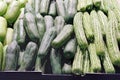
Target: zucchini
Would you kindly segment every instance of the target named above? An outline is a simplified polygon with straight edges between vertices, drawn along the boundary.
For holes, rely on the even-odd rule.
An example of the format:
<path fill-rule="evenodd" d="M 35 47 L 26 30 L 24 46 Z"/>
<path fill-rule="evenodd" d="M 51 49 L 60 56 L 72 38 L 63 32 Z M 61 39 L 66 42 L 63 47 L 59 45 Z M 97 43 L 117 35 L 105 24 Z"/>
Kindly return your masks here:
<path fill-rule="evenodd" d="M 109 56 L 108 50 L 107 49 L 105 45 L 105 55 L 103 59 L 103 66 L 106 74 L 107 73 L 115 73 L 115 69 L 113 65 Z"/>
<path fill-rule="evenodd" d="M 93 42 L 94 40 L 94 36 L 92 27 L 91 22 L 90 16 L 88 12 L 85 12 L 83 15 L 83 27 L 87 38 L 89 42 Z"/>
<path fill-rule="evenodd" d="M 7 9 L 7 3 L 4 1 L 0 1 L 0 16 L 2 16 L 6 13 Z"/>
<path fill-rule="evenodd" d="M 115 25 L 115 21 L 113 19 L 109 19 L 111 20 L 108 22 L 108 26 L 110 27 L 107 27 L 107 29 L 106 33 L 107 31 L 106 35 L 106 39 L 108 50 L 108 52 L 110 56 L 110 58 L 113 64 L 119 66 L 120 60 L 120 54 L 117 40 L 116 35 Z"/>
<path fill-rule="evenodd" d="M 32 70 L 32 69 L 35 64 L 35 62 L 37 55 L 38 48 L 36 43 L 33 42 L 29 42 L 26 47 L 23 57 L 22 62 L 19 69 L 17 70 L 20 71 Z"/>
<path fill-rule="evenodd" d="M 91 0 L 85 0 L 86 2 L 86 9 L 88 10 L 92 10 L 93 6 L 93 1 Z"/>
<path fill-rule="evenodd" d="M 103 38 L 106 34 L 106 28 L 108 25 L 108 19 L 106 15 L 101 11 L 99 9 L 98 13 L 98 17 L 101 25 L 101 31 L 102 29 Z"/>
<path fill-rule="evenodd" d="M 40 13 L 43 15 L 49 14 L 48 13 L 50 2 L 50 0 L 41 0 L 40 7 Z"/>
<path fill-rule="evenodd" d="M 39 35 L 36 23 L 35 19 L 35 15 L 31 14 L 33 13 L 28 12 L 26 13 L 25 14 L 24 20 L 25 24 L 24 24 L 26 32 L 31 40 L 37 42 L 39 39 Z"/>
<path fill-rule="evenodd" d="M 8 45 L 5 45 L 3 48 L 3 52 L 2 65 L 2 71 L 4 71 L 6 62 L 6 52 Z"/>
<path fill-rule="evenodd" d="M 96 47 L 94 43 L 90 43 L 88 48 L 90 56 L 91 67 L 91 71 L 96 72 L 100 72 L 101 70 L 101 65 L 99 57 L 97 55 L 96 51 Z"/>
<path fill-rule="evenodd" d="M 66 44 L 63 52 L 63 56 L 68 59 L 69 59 L 73 58 L 76 52 L 77 48 L 76 46 L 77 46 L 76 38 L 72 38 L 74 39 L 69 40 L 67 44 Z"/>
<path fill-rule="evenodd" d="M 77 11 L 86 11 L 86 1 L 84 0 L 78 0 L 77 9 Z"/>
<path fill-rule="evenodd" d="M 65 21 L 69 20 L 67 18 L 67 11 L 65 7 L 64 1 L 62 0 L 56 0 L 56 4 L 58 16 L 62 16 L 65 20 Z"/>
<path fill-rule="evenodd" d="M 57 33 L 56 32 L 55 27 L 50 28 L 48 31 L 46 31 L 41 42 L 41 44 L 38 51 L 38 55 L 43 57 L 46 56 L 50 49 L 51 45 L 51 43 L 55 37 Z"/>
<path fill-rule="evenodd" d="M 87 51 L 85 51 L 84 58 L 84 63 L 83 68 L 84 66 L 83 73 L 85 74 L 90 72 L 90 65 L 89 52 Z"/>
<path fill-rule="evenodd" d="M 20 48 L 17 42 L 16 41 L 12 41 L 8 46 L 6 51 L 6 55 L 5 60 L 6 61 L 5 64 L 5 71 L 10 71 L 8 70 L 12 71 L 15 71 L 17 69 L 18 65 L 19 56 Z"/>
<path fill-rule="evenodd" d="M 104 45 L 103 41 L 104 43 L 102 34 L 101 30 L 101 26 L 99 21 L 98 16 L 96 12 L 96 11 L 93 10 L 90 14 L 92 22 L 92 25 L 94 29 L 93 31 L 94 31 L 95 44 L 96 48 L 96 52 L 98 56 L 104 56 Z"/>
<path fill-rule="evenodd" d="M 60 33 L 64 26 L 65 25 L 65 21 L 63 17 L 61 16 L 57 16 L 54 21 L 54 25 L 55 25 L 57 31 L 57 35 Z"/>
<path fill-rule="evenodd" d="M 52 27 L 53 27 L 54 24 L 53 17 L 49 15 L 46 15 L 44 18 L 45 23 L 46 31 L 50 29 Z"/>
<path fill-rule="evenodd" d="M 69 24 L 67 26 L 66 24 L 62 30 L 52 42 L 52 47 L 56 48 L 60 48 L 61 47 L 65 44 L 66 44 L 66 42 L 70 39 L 72 34 L 73 34 L 73 26 Z"/>
<path fill-rule="evenodd" d="M 50 61 L 52 69 L 52 73 L 55 74 L 61 74 L 61 55 L 59 53 L 58 54 L 56 50 L 52 48 L 50 54 Z M 56 66 L 55 67 L 55 65 L 56 65 Z"/>
<path fill-rule="evenodd" d="M 72 73 L 72 68 L 71 64 L 64 63 L 63 67 L 62 68 L 62 73 L 64 74 L 68 74 Z"/>
<path fill-rule="evenodd" d="M 39 42 L 41 43 L 43 37 L 45 32 L 45 22 L 43 16 L 40 15 L 40 13 L 37 13 L 35 17 L 36 18 L 36 22 L 38 30 L 39 36 Z"/>
<path fill-rule="evenodd" d="M 83 54 L 78 45 L 77 47 L 77 51 L 74 58 L 72 66 L 72 73 L 78 75 L 82 74 L 83 72 Z"/>
<path fill-rule="evenodd" d="M 14 1 L 12 2 L 11 2 L 7 9 L 7 10 L 4 16 L 9 24 L 11 24 L 15 22 L 18 17 L 20 13 L 20 6 L 21 8 L 20 3 L 19 1 Z"/>
<path fill-rule="evenodd" d="M 0 18 L 0 41 L 3 42 L 6 36 L 7 30 L 7 22 L 5 18 L 1 17 Z"/>
<path fill-rule="evenodd" d="M 50 6 L 48 14 L 54 17 L 56 16 L 57 12 L 56 8 L 56 4 L 55 0 L 52 0 L 50 4 Z"/>
<path fill-rule="evenodd" d="M 113 11 L 111 10 L 108 11 L 108 16 L 109 20 L 112 20 L 114 22 L 112 24 L 115 28 L 116 37 L 118 42 L 120 42 L 120 33 L 119 26 L 118 22 L 117 17 Z"/>
<path fill-rule="evenodd" d="M 83 16 L 82 12 L 79 12 L 75 15 L 73 23 L 74 27 L 74 31 L 77 39 L 78 45 L 79 45 L 81 49 L 86 49 L 88 45 L 88 43 L 84 32 L 83 25 L 83 19 L 82 21 Z"/>
<path fill-rule="evenodd" d="M 101 0 L 93 0 L 94 6 L 98 8 L 100 8 L 101 4 Z"/>
<path fill-rule="evenodd" d="M 11 28 L 7 28 L 7 31 L 6 36 L 4 41 L 4 45 L 9 45 L 12 41 L 13 33 L 13 29 Z"/>

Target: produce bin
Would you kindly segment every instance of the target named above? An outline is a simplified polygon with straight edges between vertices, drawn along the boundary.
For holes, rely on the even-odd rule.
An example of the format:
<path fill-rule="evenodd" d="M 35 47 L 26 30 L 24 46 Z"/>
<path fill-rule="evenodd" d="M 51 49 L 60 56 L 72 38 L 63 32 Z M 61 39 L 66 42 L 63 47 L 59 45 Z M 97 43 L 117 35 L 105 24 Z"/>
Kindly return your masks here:
<path fill-rule="evenodd" d="M 0 80 L 120 80 L 120 4 L 120 0 L 63 0 L 1 0 L 0 3 Z"/>

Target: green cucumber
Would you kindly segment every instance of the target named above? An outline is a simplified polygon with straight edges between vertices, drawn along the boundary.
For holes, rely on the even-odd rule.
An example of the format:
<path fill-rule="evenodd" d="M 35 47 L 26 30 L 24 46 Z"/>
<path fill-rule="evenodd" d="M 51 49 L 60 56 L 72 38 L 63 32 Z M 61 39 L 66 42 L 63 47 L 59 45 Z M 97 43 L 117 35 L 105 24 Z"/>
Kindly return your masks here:
<path fill-rule="evenodd" d="M 77 49 L 76 45 L 77 46 L 76 38 L 72 38 L 74 39 L 69 40 L 67 44 L 66 44 L 63 52 L 63 56 L 68 59 L 70 59 L 74 57 Z"/>
<path fill-rule="evenodd" d="M 24 23 L 25 21 L 24 27 L 25 25 L 25 29 L 28 35 L 31 40 L 37 42 L 39 39 L 39 35 L 36 23 L 35 19 L 35 15 L 31 14 L 33 13 L 28 12 L 26 14 L 25 12 Z"/>
<path fill-rule="evenodd" d="M 72 72 L 72 68 L 71 64 L 64 63 L 63 67 L 62 68 L 62 73 L 67 74 L 73 73 Z"/>
<path fill-rule="evenodd" d="M 50 28 L 55 26 L 53 26 L 54 24 L 53 17 L 49 15 L 45 15 L 47 16 L 44 16 L 45 25 L 46 29 L 46 31 L 50 29 Z"/>
<path fill-rule="evenodd" d="M 56 50 L 52 48 L 50 54 L 50 61 L 52 69 L 52 73 L 55 74 L 61 74 L 61 55 L 59 53 L 58 54 Z M 55 67 L 55 65 L 56 65 L 56 66 Z"/>
<path fill-rule="evenodd" d="M 55 27 L 53 27 L 51 28 L 45 32 L 45 33 L 42 40 L 38 51 L 38 55 L 43 57 L 46 56 L 50 49 L 51 45 L 51 43 L 55 37 L 57 33 L 56 34 L 56 30 Z"/>
<path fill-rule="evenodd" d="M 56 9 L 56 4 L 55 0 L 52 0 L 50 4 L 50 6 L 48 14 L 54 17 L 55 17 L 57 13 L 55 12 L 57 12 Z"/>
<path fill-rule="evenodd" d="M 61 16 L 57 16 L 54 21 L 54 25 L 55 25 L 57 31 L 57 35 L 60 33 L 64 26 L 65 25 L 65 21 L 63 17 Z"/>
<path fill-rule="evenodd" d="M 4 1 L 0 1 L 0 16 L 2 16 L 6 13 L 7 9 L 7 3 Z"/>
<path fill-rule="evenodd" d="M 32 70 L 32 69 L 35 64 L 35 62 L 37 55 L 38 48 L 36 43 L 32 42 L 29 42 L 26 47 L 23 57 L 22 62 L 19 69 L 17 70 L 19 71 L 23 71 Z"/>
<path fill-rule="evenodd" d="M 49 6 L 50 4 L 50 0 L 41 0 L 40 7 L 40 14 L 44 15 L 48 14 Z"/>
<path fill-rule="evenodd" d="M 43 37 L 45 32 L 45 23 L 44 18 L 39 14 L 41 13 L 37 13 L 35 17 L 36 18 L 36 22 L 38 30 L 39 36 L 39 42 L 41 43 Z"/>
<path fill-rule="evenodd" d="M 5 64 L 5 71 L 15 71 L 17 69 L 18 65 L 19 56 L 20 48 L 17 42 L 16 41 L 12 41 L 8 46 L 6 51 L 6 55 L 5 60 L 6 61 Z"/>
<path fill-rule="evenodd" d="M 86 9 L 86 1 L 84 0 L 78 0 L 77 9 L 77 11 L 85 11 Z"/>
<path fill-rule="evenodd" d="M 69 24 L 67 26 L 66 24 L 62 30 L 52 42 L 52 47 L 56 48 L 60 48 L 61 47 L 65 44 L 66 44 L 66 42 L 70 39 L 72 34 L 73 34 L 73 26 Z"/>

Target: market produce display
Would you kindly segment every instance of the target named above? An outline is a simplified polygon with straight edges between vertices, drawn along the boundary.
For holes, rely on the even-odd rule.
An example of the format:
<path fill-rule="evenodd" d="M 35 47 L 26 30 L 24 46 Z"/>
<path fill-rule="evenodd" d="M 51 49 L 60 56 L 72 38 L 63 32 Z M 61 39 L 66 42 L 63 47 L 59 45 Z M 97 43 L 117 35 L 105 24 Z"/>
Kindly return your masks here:
<path fill-rule="evenodd" d="M 118 69 L 120 69 L 120 7 L 117 0 L 108 0 L 110 1 L 104 0 L 1 0 L 0 3 L 0 71 L 16 71 L 20 72 L 31 71 L 41 72 L 44 74 L 66 74 L 83 75 L 87 73 L 119 73 Z"/>

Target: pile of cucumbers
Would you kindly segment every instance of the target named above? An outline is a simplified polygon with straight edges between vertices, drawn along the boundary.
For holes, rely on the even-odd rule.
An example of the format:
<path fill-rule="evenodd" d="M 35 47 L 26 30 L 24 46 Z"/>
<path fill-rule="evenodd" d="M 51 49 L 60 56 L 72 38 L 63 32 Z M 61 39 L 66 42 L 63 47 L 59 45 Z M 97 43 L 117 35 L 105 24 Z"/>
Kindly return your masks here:
<path fill-rule="evenodd" d="M 32 71 L 41 72 L 45 74 L 69 74 L 82 75 L 88 73 L 118 73 L 117 68 L 120 68 L 120 52 L 119 48 L 120 42 L 120 7 L 117 0 L 108 0 L 110 1 L 104 0 L 1 0 L 0 3 L 0 70 L 3 71 L 21 71 L 19 72 Z"/>

